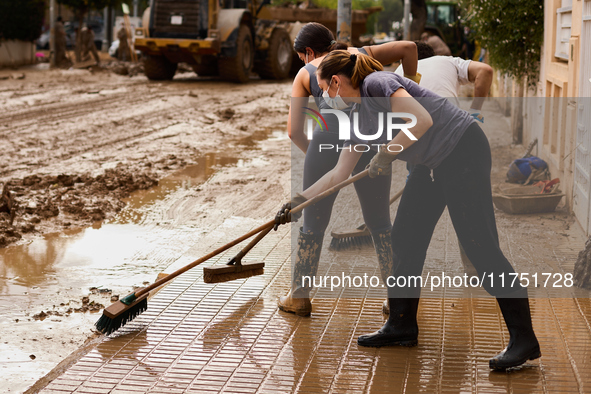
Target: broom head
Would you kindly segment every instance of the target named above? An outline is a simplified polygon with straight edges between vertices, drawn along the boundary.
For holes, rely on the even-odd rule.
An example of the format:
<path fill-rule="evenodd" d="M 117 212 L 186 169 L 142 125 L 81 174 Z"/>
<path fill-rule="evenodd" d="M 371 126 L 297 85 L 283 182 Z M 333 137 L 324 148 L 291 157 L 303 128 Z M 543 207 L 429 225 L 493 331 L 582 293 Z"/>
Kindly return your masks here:
<path fill-rule="evenodd" d="M 203 271 L 204 273 L 204 283 L 218 283 L 230 281 L 243 278 L 246 278 L 258 275 L 262 275 L 264 272 L 264 262 L 249 262 L 245 263 L 230 265 L 224 265 L 208 267 L 204 267 Z"/>
<path fill-rule="evenodd" d="M 103 310 L 103 314 L 99 320 L 94 324 L 97 330 L 102 333 L 108 335 L 117 330 L 128 322 L 132 320 L 147 309 L 147 299 L 150 293 L 146 293 L 138 297 L 135 296 L 135 292 L 117 301 Z"/>
<path fill-rule="evenodd" d="M 363 224 L 354 230 L 338 232 L 331 232 L 332 240 L 329 249 L 337 251 L 350 248 L 360 248 L 367 245 L 368 246 L 373 245 L 373 241 L 369 230 L 365 224 Z"/>

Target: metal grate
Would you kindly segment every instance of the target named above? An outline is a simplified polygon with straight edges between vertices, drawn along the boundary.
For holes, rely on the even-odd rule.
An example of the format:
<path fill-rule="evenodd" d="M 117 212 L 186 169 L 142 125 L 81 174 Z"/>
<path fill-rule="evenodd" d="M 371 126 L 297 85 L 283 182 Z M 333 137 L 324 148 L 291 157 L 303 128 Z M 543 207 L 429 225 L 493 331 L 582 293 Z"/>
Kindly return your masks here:
<path fill-rule="evenodd" d="M 200 0 L 156 0 L 154 3 L 153 24 L 152 22 L 153 30 L 152 36 L 157 37 L 186 38 L 197 38 L 199 34 L 199 22 Z"/>

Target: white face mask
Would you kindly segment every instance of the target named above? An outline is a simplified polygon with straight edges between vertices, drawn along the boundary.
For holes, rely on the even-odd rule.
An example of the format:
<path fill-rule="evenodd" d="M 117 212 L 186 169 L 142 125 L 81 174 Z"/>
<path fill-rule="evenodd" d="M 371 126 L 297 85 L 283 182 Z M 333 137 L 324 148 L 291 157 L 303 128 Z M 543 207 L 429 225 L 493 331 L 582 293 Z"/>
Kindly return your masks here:
<path fill-rule="evenodd" d="M 328 91 L 332 82 L 332 79 L 327 89 L 327 90 L 323 91 L 322 97 L 323 97 L 327 105 L 334 109 L 339 110 L 343 110 L 349 107 L 349 103 L 348 105 L 341 97 L 339 94 L 340 86 L 337 90 L 335 97 L 333 98 L 330 97 Z"/>

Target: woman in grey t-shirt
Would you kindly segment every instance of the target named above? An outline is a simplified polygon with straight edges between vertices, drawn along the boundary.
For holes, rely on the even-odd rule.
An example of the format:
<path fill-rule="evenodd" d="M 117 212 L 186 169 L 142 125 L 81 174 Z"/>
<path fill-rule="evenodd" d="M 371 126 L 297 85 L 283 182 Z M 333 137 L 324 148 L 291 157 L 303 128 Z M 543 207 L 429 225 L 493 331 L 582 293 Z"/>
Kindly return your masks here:
<path fill-rule="evenodd" d="M 433 170 L 433 182 L 416 181 L 411 174 L 404 190 L 392 230 L 393 258 L 391 276 L 387 282 L 390 313 L 387 323 L 377 332 L 359 337 L 358 345 L 375 347 L 396 345 L 416 346 L 418 337 L 417 313 L 422 282 L 409 280 L 421 276 L 427 250 L 436 224 L 446 205 L 458 237 L 468 256 L 483 280 L 482 287 L 496 297 L 510 334 L 510 340 L 506 349 L 490 360 L 489 364 L 492 369 L 504 369 L 517 366 L 542 355 L 532 325 L 527 290 L 516 281 L 503 284 L 486 280 L 504 275 L 508 279 L 514 271 L 499 246 L 490 185 L 491 153 L 487 138 L 481 129 L 468 113 L 455 107 L 446 100 L 410 81 L 393 73 L 383 72 L 381 65 L 369 57 L 344 51 L 334 51 L 325 57 L 317 71 L 318 84 L 332 100 L 341 97 L 346 103 L 355 103 L 356 108 L 352 116 L 349 149 L 342 151 L 337 166 L 283 207 L 276 219 L 280 224 L 291 220 L 290 209 L 308 199 L 347 179 L 364 151 L 368 149 L 379 150 L 369 165 L 370 178 L 390 173 L 392 161 L 396 159 L 427 166 Z M 403 288 L 395 279 L 400 277 L 408 278 Z"/>
<path fill-rule="evenodd" d="M 313 111 L 308 104 L 308 97 L 313 95 L 319 111 L 330 108 L 322 97 L 323 92 L 318 86 L 315 74 L 317 67 L 325 55 L 338 48 L 347 48 L 346 44 L 336 41 L 331 31 L 319 23 L 308 23 L 300 31 L 294 42 L 294 48 L 300 59 L 306 63 L 294 79 L 288 121 L 288 133 L 292 141 L 305 155 L 303 166 L 303 187 L 306 188 L 314 183 L 336 165 L 344 141 L 339 140 L 339 126 L 334 116 L 326 116 L 322 125 L 314 128 L 311 141 L 304 131 L 304 113 Z M 304 316 L 310 315 L 312 308 L 309 296 L 312 285 L 303 283 L 302 276 L 312 277 L 316 275 L 320 258 L 325 231 L 329 223 L 333 204 L 337 193 L 305 209 L 303 215 L 302 227 L 298 235 L 296 256 L 293 263 L 292 288 L 288 294 L 279 298 L 278 305 L 281 310 Z M 366 225 L 371 234 L 380 266 L 384 261 L 391 262 L 391 253 L 383 254 L 384 250 L 391 250 L 391 226 L 389 202 L 390 178 L 385 176 L 373 179 L 368 178 L 356 183 L 355 187 Z M 399 41 L 360 48 L 348 47 L 347 52 L 368 54 L 375 59 L 386 64 L 396 61 L 402 61 L 406 77 L 416 78 L 417 54 L 416 46 L 413 42 Z M 376 152 L 366 152 L 359 160 L 353 172 L 355 174 L 364 170 Z"/>

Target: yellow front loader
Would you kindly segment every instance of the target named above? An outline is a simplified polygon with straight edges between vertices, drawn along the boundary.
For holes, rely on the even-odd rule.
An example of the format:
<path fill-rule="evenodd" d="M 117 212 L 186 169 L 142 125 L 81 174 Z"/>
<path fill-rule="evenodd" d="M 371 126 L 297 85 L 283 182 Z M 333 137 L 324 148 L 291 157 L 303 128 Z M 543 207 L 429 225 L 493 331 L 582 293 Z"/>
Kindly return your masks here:
<path fill-rule="evenodd" d="M 253 70 L 262 78 L 271 79 L 282 79 L 289 75 L 293 54 L 293 47 L 289 32 L 294 24 L 272 20 L 264 2 L 260 4 L 247 0 L 152 0 L 150 6 L 144 14 L 143 28 L 136 30 L 135 48 L 143 53 L 145 74 L 149 79 L 156 80 L 172 79 L 180 62 L 185 62 L 191 65 L 197 74 L 202 76 L 218 75 L 227 80 L 237 82 L 247 82 Z"/>

